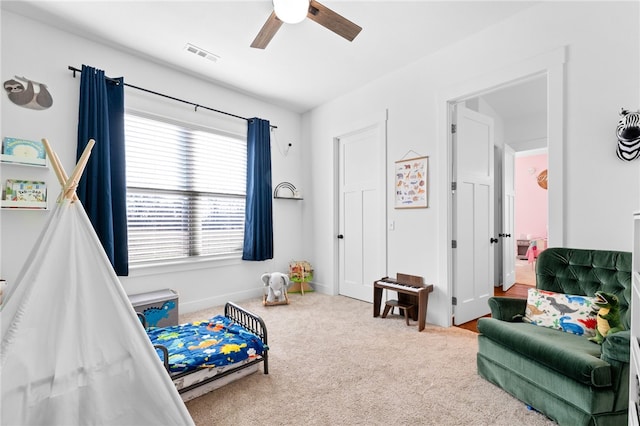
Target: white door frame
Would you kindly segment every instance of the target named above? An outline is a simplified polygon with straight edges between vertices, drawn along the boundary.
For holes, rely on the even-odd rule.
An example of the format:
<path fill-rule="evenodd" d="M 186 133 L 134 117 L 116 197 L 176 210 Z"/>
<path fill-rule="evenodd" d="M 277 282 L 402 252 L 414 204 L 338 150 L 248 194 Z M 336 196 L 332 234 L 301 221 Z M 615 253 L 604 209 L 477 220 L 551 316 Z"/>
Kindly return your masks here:
<path fill-rule="evenodd" d="M 451 194 L 452 159 L 450 126 L 452 122 L 451 105 L 510 84 L 515 84 L 534 76 L 547 75 L 547 125 L 549 185 L 548 190 L 549 206 L 554 208 L 548 211 L 549 225 L 548 246 L 563 246 L 565 239 L 564 220 L 564 116 L 564 65 L 566 61 L 566 48 L 562 47 L 552 51 L 509 66 L 488 75 L 480 76 L 441 91 L 438 95 L 438 138 L 441 149 L 437 153 L 438 163 L 448 166 L 439 168 L 437 180 L 439 187 L 437 205 L 439 216 L 447 221 L 447 226 L 438 228 L 438 276 L 447 282 L 447 293 L 448 307 L 447 324 L 451 325 L 453 312 L 452 299 L 453 292 L 452 269 L 452 217 Z"/>

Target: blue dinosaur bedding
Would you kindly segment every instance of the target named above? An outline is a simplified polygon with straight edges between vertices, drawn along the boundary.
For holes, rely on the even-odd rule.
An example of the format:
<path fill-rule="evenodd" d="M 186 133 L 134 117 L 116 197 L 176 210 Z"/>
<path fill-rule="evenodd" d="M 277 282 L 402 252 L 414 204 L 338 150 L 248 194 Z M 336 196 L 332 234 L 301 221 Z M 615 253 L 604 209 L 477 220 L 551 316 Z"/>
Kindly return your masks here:
<path fill-rule="evenodd" d="M 147 332 L 153 344 L 164 345 L 169 351 L 169 368 L 171 373 L 185 372 L 201 368 L 219 367 L 262 356 L 264 349 L 264 345 L 260 338 L 240 325 L 221 315 L 217 315 L 209 320 L 183 324 L 176 326 L 157 328 L 150 328 Z M 160 358 L 164 358 L 161 351 L 157 350 Z"/>

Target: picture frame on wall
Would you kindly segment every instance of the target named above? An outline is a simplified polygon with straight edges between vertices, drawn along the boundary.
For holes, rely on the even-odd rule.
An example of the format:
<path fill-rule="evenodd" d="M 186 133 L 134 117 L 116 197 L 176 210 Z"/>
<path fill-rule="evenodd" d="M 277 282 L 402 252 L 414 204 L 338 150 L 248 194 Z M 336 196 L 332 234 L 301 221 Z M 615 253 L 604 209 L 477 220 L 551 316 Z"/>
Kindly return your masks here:
<path fill-rule="evenodd" d="M 418 208 L 428 208 L 428 156 L 422 156 L 413 158 L 401 160 L 395 162 L 395 209 Z"/>

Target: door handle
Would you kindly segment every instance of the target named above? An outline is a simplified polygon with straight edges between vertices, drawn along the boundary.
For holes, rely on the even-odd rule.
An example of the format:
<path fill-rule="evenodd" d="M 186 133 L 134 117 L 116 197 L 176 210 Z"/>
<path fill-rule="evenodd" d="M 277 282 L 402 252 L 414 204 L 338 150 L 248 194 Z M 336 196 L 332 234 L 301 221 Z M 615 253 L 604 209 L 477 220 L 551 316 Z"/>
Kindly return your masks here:
<path fill-rule="evenodd" d="M 504 237 L 511 237 L 511 234 L 500 233 L 499 236 L 499 237 L 503 238 Z"/>
<path fill-rule="evenodd" d="M 490 243 L 498 243 L 499 240 L 496 238 L 490 238 Z"/>
<path fill-rule="evenodd" d="M 339 239 L 343 239 L 344 238 L 343 234 L 338 234 L 337 237 Z"/>

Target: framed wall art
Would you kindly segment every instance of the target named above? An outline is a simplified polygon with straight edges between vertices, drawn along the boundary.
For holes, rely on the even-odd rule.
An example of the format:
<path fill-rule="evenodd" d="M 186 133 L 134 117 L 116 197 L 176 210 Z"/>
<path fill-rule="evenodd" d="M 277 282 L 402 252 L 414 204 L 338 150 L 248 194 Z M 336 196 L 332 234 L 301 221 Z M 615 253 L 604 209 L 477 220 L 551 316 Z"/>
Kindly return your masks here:
<path fill-rule="evenodd" d="M 395 162 L 395 209 L 410 208 L 424 208 L 428 207 L 428 156 L 419 157 L 402 160 Z"/>

